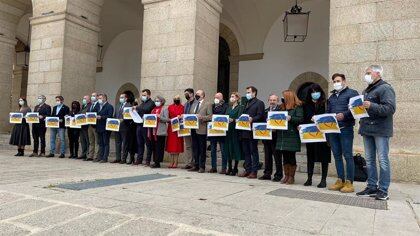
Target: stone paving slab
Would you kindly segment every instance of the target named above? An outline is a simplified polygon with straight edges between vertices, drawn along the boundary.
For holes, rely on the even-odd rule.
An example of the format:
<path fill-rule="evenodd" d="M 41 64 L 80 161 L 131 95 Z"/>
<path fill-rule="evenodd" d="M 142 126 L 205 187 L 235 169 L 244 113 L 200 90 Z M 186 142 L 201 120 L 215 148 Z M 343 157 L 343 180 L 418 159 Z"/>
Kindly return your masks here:
<path fill-rule="evenodd" d="M 0 220 L 2 220 L 18 216 L 24 214 L 29 213 L 54 205 L 53 203 L 46 202 L 46 201 L 31 199 L 22 199 L 24 200 L 20 200 L 13 202 L 9 202 L 5 204 L 0 205 Z"/>
<path fill-rule="evenodd" d="M 0 222 L 0 236 L 9 236 L 11 235 L 16 236 L 27 235 L 31 232 L 30 231 L 23 229 L 12 224 Z"/>

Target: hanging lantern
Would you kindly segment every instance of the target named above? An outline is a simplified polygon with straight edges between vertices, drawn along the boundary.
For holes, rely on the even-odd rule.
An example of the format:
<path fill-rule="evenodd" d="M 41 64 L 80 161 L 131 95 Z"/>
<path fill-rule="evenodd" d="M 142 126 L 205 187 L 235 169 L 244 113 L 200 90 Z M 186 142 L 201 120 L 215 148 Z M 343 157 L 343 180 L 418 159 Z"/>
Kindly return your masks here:
<path fill-rule="evenodd" d="M 303 42 L 306 38 L 308 30 L 309 17 L 310 11 L 306 12 L 302 12 L 302 7 L 297 5 L 297 0 L 294 6 L 292 7 L 290 11 L 286 11 L 285 14 L 283 21 L 284 29 L 284 41 L 287 42 Z"/>

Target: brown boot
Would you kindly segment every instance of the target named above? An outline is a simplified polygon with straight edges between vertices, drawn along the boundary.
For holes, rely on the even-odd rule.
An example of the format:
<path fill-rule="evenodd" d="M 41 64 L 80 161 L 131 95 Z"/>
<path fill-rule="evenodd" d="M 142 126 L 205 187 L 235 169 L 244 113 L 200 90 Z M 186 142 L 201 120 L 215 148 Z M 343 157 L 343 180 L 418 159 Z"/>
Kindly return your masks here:
<path fill-rule="evenodd" d="M 282 180 L 280 182 L 284 184 L 286 183 L 289 177 L 289 170 L 290 166 L 289 164 L 285 164 L 283 167 L 284 172 L 284 176 Z"/>
<path fill-rule="evenodd" d="M 289 168 L 289 177 L 286 183 L 288 185 L 294 184 L 294 179 L 297 166 L 295 165 L 291 166 Z"/>

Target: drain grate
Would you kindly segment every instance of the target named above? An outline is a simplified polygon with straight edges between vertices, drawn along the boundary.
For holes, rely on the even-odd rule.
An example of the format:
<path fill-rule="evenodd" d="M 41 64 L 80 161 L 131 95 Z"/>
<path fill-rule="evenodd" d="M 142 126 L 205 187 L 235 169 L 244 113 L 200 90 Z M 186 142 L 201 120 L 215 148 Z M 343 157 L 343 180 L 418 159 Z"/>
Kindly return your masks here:
<path fill-rule="evenodd" d="M 158 179 L 162 179 L 172 177 L 175 175 L 150 174 L 149 175 L 145 175 L 125 177 L 108 179 L 104 179 L 89 181 L 74 183 L 66 183 L 57 185 L 56 187 L 66 189 L 79 191 L 80 190 L 90 189 L 110 186 L 131 183 L 141 182 L 154 180 Z"/>
<path fill-rule="evenodd" d="M 387 201 L 379 201 L 372 198 L 369 198 L 353 196 L 342 195 L 326 193 L 309 191 L 298 190 L 288 189 L 277 189 L 266 194 L 277 196 L 284 197 L 301 199 L 315 201 L 323 202 L 332 203 L 343 205 L 353 206 L 374 209 L 387 210 Z"/>

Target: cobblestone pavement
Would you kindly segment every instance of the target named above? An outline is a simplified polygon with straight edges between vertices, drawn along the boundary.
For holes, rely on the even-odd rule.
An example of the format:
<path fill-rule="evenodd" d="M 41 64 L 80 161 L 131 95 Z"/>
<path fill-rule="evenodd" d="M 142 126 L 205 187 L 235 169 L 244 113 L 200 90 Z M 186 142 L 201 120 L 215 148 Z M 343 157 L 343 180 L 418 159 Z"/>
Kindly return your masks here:
<path fill-rule="evenodd" d="M 100 164 L 69 159 L 14 157 L 13 152 L 2 150 L 0 154 L 0 235 L 193 235 L 368 235 L 420 235 L 419 223 L 420 209 L 420 186 L 415 184 L 399 183 L 392 184 L 387 210 L 382 210 L 344 204 L 330 203 L 344 195 L 323 189 L 302 186 L 305 179 L 305 174 L 298 174 L 295 186 L 287 186 L 269 181 L 252 180 L 215 174 L 204 174 L 192 173 L 179 169 L 151 169 L 146 167 L 115 164 Z M 82 183 L 84 190 L 73 190 L 62 188 L 65 183 Z M 306 199 L 294 198 L 291 190 L 305 191 Z M 308 198 L 311 192 L 317 192 L 317 196 L 324 196 L 324 201 Z M 356 190 L 362 189 L 364 184 L 356 183 Z M 320 180 L 317 176 L 314 180 L 314 186 Z M 282 190 L 289 194 L 281 196 Z M 327 179 L 331 184 L 335 179 Z M 353 197 L 353 193 L 346 196 Z"/>

